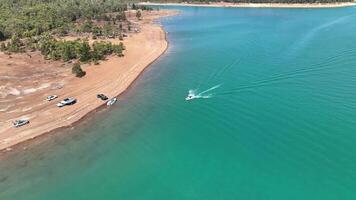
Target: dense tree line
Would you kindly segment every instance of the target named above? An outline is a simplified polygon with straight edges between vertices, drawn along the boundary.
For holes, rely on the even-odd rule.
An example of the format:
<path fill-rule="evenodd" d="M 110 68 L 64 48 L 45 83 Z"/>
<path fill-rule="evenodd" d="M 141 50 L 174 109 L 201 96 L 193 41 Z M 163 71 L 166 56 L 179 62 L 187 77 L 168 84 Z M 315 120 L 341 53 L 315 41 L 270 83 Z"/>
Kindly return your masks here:
<path fill-rule="evenodd" d="M 126 21 L 126 19 L 125 15 L 121 16 L 117 14 L 114 20 L 113 18 L 113 22 L 110 21 L 101 26 L 97 25 L 91 21 L 88 20 L 86 21 L 76 28 L 76 33 L 90 33 L 93 39 L 102 38 L 115 38 L 121 35 L 122 35 L 123 29 L 123 24 L 120 22 Z"/>
<path fill-rule="evenodd" d="M 29 51 L 39 51 L 46 59 L 68 61 L 73 60 L 77 60 L 81 62 L 92 62 L 97 63 L 101 60 L 103 60 L 109 55 L 114 54 L 118 56 L 123 56 L 124 45 L 121 43 L 117 45 L 110 42 L 100 41 L 96 41 L 90 45 L 87 39 L 79 39 L 71 41 L 67 40 L 59 40 L 57 36 L 64 36 L 71 32 L 76 35 L 89 34 L 95 39 L 99 37 L 104 38 L 114 38 L 120 35 L 123 29 L 123 25 L 127 20 L 124 11 L 127 10 L 127 5 L 117 0 L 0 0 L 0 40 L 7 40 L 0 43 L 0 50 L 9 53 L 19 53 Z M 85 76 L 84 72 L 80 70 L 80 66 L 74 66 L 73 71 L 78 77 Z"/>
<path fill-rule="evenodd" d="M 127 8 L 127 6 L 119 0 L 0 0 L 0 40 L 3 40 L 7 38 L 11 38 L 12 35 L 16 35 L 20 37 L 29 37 L 39 35 L 45 32 L 53 32 L 64 33 L 69 31 L 73 28 L 73 24 L 79 20 L 96 20 L 113 21 L 126 20 L 123 13 Z"/>
<path fill-rule="evenodd" d="M 71 41 L 57 40 L 50 36 L 46 35 L 41 38 L 38 42 L 37 48 L 47 59 L 68 61 L 74 59 L 78 59 L 82 62 L 89 62 L 93 61 L 95 63 L 106 58 L 107 54 L 108 55 L 114 54 L 118 56 L 123 56 L 124 45 L 121 43 L 117 45 L 109 42 L 101 41 L 95 41 L 91 46 L 87 40 L 77 40 Z"/>
<path fill-rule="evenodd" d="M 100 41 L 95 41 L 91 46 L 86 39 L 82 40 L 78 39 L 73 41 L 58 40 L 54 38 L 48 34 L 44 34 L 36 40 L 27 40 L 27 44 L 25 44 L 15 35 L 11 38 L 9 42 L 5 43 L 3 42 L 0 46 L 1 51 L 17 53 L 20 52 L 24 52 L 27 48 L 31 48 L 32 51 L 39 50 L 46 59 L 57 60 L 70 61 L 68 60 L 78 59 L 82 62 L 92 62 L 96 63 L 100 60 L 104 60 L 108 54 L 109 55 L 114 54 L 118 56 L 123 56 L 124 46 L 122 42 L 117 45 L 110 42 Z"/>
<path fill-rule="evenodd" d="M 137 4 L 133 3 L 132 4 L 128 4 L 130 5 L 132 10 L 145 10 L 149 11 L 153 10 L 153 8 L 149 6 L 144 5 L 140 5 L 136 3 Z"/>

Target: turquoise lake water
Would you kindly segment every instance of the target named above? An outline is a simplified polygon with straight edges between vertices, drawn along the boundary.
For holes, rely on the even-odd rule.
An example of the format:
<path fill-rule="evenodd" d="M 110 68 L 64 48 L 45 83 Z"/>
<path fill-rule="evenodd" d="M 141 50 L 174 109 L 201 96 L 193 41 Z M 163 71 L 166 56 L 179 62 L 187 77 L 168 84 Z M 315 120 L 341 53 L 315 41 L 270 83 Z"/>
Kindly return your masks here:
<path fill-rule="evenodd" d="M 9 154 L 7 159 L 0 161 L 0 200 L 95 200 L 99 199 L 152 200 L 215 200 L 219 199 L 244 200 L 356 200 L 356 8 L 320 9 L 271 9 L 225 8 L 168 7 L 181 10 L 181 15 L 160 20 L 168 34 L 170 46 L 167 52 L 148 68 L 140 78 L 112 109 L 104 110 L 82 122 L 72 130 L 67 130 L 45 138 L 22 151 Z M 190 102 L 184 100 L 190 89 L 197 89 L 196 94 L 217 85 L 221 86 L 207 93 L 214 95 L 207 99 L 196 99 Z"/>

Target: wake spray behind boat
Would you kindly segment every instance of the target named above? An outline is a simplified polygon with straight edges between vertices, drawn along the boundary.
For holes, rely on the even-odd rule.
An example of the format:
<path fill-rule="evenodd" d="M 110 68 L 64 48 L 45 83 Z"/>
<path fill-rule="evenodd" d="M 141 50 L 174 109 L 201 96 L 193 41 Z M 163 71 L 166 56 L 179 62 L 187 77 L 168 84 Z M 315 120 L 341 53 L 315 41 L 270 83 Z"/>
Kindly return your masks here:
<path fill-rule="evenodd" d="M 187 101 L 191 100 L 195 98 L 197 98 L 197 96 L 195 94 L 195 90 L 189 90 L 188 95 L 185 99 Z"/>
<path fill-rule="evenodd" d="M 195 99 L 205 98 L 209 98 L 213 97 L 213 96 L 212 92 L 211 94 L 206 94 L 206 93 L 216 89 L 220 87 L 222 85 L 220 84 L 215 86 L 214 86 L 208 89 L 197 94 L 196 95 L 196 90 L 189 90 L 188 95 L 185 99 L 187 101 L 189 101 Z"/>

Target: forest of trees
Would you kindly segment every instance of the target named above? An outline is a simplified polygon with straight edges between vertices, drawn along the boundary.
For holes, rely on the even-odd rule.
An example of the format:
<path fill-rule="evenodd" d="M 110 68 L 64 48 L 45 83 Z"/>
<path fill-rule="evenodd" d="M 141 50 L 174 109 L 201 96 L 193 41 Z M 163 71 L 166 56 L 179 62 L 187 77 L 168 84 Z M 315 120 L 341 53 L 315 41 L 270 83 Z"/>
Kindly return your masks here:
<path fill-rule="evenodd" d="M 73 59 L 77 59 L 81 62 L 92 62 L 97 63 L 108 55 L 114 54 L 118 56 L 123 56 L 124 47 L 122 43 L 116 45 L 109 42 L 97 41 L 90 45 L 87 39 L 80 39 L 72 41 L 58 40 L 55 36 L 65 36 L 71 33 L 80 36 L 84 34 L 91 35 L 94 40 L 99 37 L 104 38 L 114 38 L 118 36 L 122 39 L 120 35 L 123 30 L 123 25 L 127 20 L 124 11 L 127 10 L 127 5 L 117 0 L 0 0 L 0 40 L 7 40 L 0 43 L 0 50 L 9 53 L 19 53 L 29 51 L 40 51 L 43 56 L 47 59 L 68 61 Z"/>
<path fill-rule="evenodd" d="M 39 35 L 38 40 L 27 40 L 28 43 L 26 45 L 15 35 L 11 38 L 7 44 L 3 43 L 0 46 L 1 51 L 10 52 L 25 52 L 24 47 L 30 48 L 32 51 L 39 50 L 43 56 L 47 59 L 68 61 L 74 59 L 78 59 L 82 62 L 89 62 L 93 61 L 95 63 L 106 58 L 107 54 L 108 55 L 114 54 L 118 56 L 123 56 L 124 45 L 121 42 L 117 45 L 110 42 L 100 41 L 96 41 L 90 46 L 88 40 L 84 39 L 82 40 L 78 39 L 73 41 L 57 40 L 52 36 L 48 34 L 44 34 L 40 36 Z"/>
<path fill-rule="evenodd" d="M 12 35 L 16 35 L 20 37 L 29 37 L 39 35 L 45 32 L 62 33 L 72 31 L 76 28 L 73 23 L 85 20 L 89 21 L 94 20 L 102 20 L 107 22 L 107 24 L 112 24 L 126 19 L 123 13 L 127 8 L 127 6 L 119 0 L 0 0 L 0 39 L 10 38 Z"/>

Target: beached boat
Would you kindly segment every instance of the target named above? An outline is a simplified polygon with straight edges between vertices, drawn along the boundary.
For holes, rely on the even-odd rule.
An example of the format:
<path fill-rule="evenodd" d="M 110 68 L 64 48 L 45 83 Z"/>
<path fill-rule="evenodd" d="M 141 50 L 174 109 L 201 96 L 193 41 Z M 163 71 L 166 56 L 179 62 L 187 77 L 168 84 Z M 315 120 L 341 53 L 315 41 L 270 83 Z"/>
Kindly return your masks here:
<path fill-rule="evenodd" d="M 115 98 L 113 98 L 111 99 L 107 102 L 108 107 L 109 106 L 110 106 L 116 103 L 117 99 Z"/>

